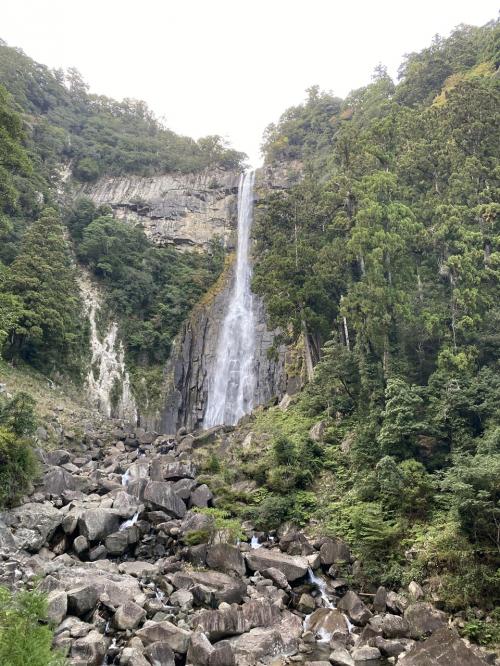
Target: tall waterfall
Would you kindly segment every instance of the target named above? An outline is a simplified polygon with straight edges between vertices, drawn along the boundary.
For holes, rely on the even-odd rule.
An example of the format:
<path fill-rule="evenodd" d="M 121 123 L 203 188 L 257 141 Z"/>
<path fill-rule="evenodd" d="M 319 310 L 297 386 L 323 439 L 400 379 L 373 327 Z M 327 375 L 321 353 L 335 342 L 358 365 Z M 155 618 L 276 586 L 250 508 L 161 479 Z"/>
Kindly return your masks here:
<path fill-rule="evenodd" d="M 228 307 L 219 336 L 217 351 L 211 379 L 209 383 L 207 405 L 203 426 L 208 427 L 221 424 L 235 424 L 244 415 L 250 412 L 254 405 L 254 394 L 256 382 L 255 357 L 255 324 L 253 306 L 253 296 L 250 288 L 251 268 L 249 253 L 250 233 L 253 216 L 253 197 L 254 171 L 241 174 L 238 193 L 238 234 L 237 253 L 234 283 Z"/>

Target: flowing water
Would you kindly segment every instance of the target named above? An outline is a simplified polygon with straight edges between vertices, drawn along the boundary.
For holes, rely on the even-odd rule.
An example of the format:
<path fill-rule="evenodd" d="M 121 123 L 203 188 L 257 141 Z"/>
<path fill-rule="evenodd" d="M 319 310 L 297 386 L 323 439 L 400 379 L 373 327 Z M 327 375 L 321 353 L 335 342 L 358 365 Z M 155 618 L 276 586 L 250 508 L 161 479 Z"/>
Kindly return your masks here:
<path fill-rule="evenodd" d="M 253 216 L 253 194 L 254 172 L 248 172 L 241 175 L 238 194 L 238 234 L 237 253 L 234 282 L 226 315 L 221 329 L 212 377 L 209 383 L 207 405 L 203 426 L 208 427 L 223 424 L 235 425 L 243 415 L 250 412 L 254 405 L 254 394 L 256 382 L 255 361 L 255 324 L 253 308 L 253 296 L 250 288 L 251 276 L 251 265 L 249 253 L 251 227 Z"/>

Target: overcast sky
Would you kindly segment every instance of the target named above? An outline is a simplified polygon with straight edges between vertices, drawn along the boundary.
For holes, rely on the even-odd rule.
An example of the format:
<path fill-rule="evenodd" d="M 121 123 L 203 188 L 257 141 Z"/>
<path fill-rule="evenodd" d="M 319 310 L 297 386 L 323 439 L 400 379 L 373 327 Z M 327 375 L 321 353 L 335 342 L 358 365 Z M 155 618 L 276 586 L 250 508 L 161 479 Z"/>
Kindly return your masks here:
<path fill-rule="evenodd" d="M 53 68 L 73 66 L 80 70 L 93 92 L 117 98 L 130 97 L 144 99 L 172 130 L 197 138 L 209 134 L 222 134 L 238 149 L 248 153 L 254 166 L 260 162 L 259 149 L 263 130 L 289 106 L 301 102 L 306 88 L 316 83 L 342 97 L 352 89 L 368 83 L 374 67 L 381 61 L 395 77 L 403 54 L 426 47 L 435 33 L 446 35 L 459 23 L 481 25 L 497 16 L 498 3 L 494 0 L 267 0 L 17 0 L 1 0 L 0 36 L 11 46 L 19 46 L 31 57 Z"/>

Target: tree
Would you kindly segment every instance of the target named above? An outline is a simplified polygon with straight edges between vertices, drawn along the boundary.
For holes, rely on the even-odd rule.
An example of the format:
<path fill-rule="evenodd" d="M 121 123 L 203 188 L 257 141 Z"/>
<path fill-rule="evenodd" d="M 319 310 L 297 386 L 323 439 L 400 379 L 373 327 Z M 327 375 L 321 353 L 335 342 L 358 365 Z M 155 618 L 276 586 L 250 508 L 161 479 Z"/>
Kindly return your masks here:
<path fill-rule="evenodd" d="M 13 331 L 7 352 L 9 356 L 22 358 L 38 367 L 53 371 L 57 369 L 77 371 L 84 339 L 81 323 L 82 309 L 74 268 L 71 263 L 66 239 L 58 215 L 54 209 L 48 208 L 24 235 L 20 252 L 12 264 L 4 289 L 22 301 L 22 314 Z"/>

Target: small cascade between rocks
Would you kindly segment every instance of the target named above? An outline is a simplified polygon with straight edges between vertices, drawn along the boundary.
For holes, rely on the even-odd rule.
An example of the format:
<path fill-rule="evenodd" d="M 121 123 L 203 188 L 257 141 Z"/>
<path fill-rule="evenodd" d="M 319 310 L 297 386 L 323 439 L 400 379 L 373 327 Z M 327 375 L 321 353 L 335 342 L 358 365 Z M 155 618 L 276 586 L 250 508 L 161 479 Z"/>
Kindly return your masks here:
<path fill-rule="evenodd" d="M 223 424 L 234 425 L 254 408 L 254 398 L 256 383 L 255 352 L 255 323 L 253 295 L 250 286 L 252 272 L 249 249 L 250 245 L 250 234 L 253 217 L 253 199 L 254 171 L 241 174 L 238 192 L 238 240 L 234 284 L 218 342 L 216 358 L 209 381 L 207 406 L 204 419 L 204 427 L 208 428 Z"/>
<path fill-rule="evenodd" d="M 111 322 L 102 338 L 99 334 L 97 323 L 97 318 L 101 305 L 98 292 L 86 276 L 80 276 L 80 285 L 90 324 L 91 365 L 86 380 L 88 394 L 94 406 L 106 417 L 113 417 L 122 418 L 132 423 L 137 423 L 138 414 L 136 404 L 131 391 L 130 378 L 125 366 L 123 345 L 118 336 L 118 326 L 116 322 Z"/>
<path fill-rule="evenodd" d="M 323 578 L 316 576 L 310 567 L 308 570 L 308 578 L 309 582 L 317 587 L 320 593 L 320 596 L 323 602 L 324 607 L 332 609 L 335 608 L 334 604 L 330 600 L 326 592 L 327 587 L 326 582 Z"/>

